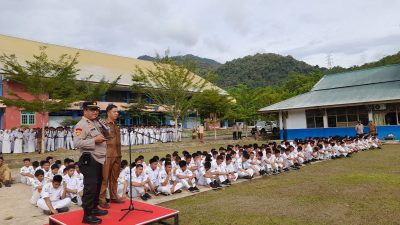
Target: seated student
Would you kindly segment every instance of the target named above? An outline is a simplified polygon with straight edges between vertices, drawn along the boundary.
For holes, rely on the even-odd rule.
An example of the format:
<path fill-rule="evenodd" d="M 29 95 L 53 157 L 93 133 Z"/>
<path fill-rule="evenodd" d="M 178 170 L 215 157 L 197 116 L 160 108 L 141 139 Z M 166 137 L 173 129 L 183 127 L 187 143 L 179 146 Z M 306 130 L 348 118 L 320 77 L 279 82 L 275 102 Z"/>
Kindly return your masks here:
<path fill-rule="evenodd" d="M 50 183 L 55 175 L 59 175 L 59 168 L 57 164 L 53 164 L 52 166 L 51 164 L 51 173 L 49 177 L 49 180 L 48 180 Z"/>
<path fill-rule="evenodd" d="M 262 160 L 265 170 L 266 174 L 270 175 L 271 173 L 272 175 L 273 169 L 272 167 L 273 159 L 272 155 L 271 150 L 266 150 L 265 155 L 263 155 Z"/>
<path fill-rule="evenodd" d="M 150 180 L 149 179 L 145 177 L 143 170 L 143 165 L 140 164 L 136 164 L 136 166 L 134 172 L 132 172 L 132 181 L 131 185 L 129 185 L 132 192 L 132 196 L 137 197 L 135 196 L 140 196 L 140 198 L 144 201 L 148 201 L 146 200 L 151 199 L 151 197 L 147 192 L 147 190 L 148 184 Z"/>
<path fill-rule="evenodd" d="M 258 165 L 259 163 L 256 157 L 255 158 L 255 153 L 252 151 L 251 150 L 249 154 L 250 156 L 249 160 L 250 166 L 253 170 L 256 176 L 260 175 L 260 171 L 261 169 Z"/>
<path fill-rule="evenodd" d="M 11 187 L 11 172 L 7 164 L 4 163 L 4 159 L 1 155 L 0 157 L 0 188 L 2 187 L 2 183 L 4 183 L 5 187 Z"/>
<path fill-rule="evenodd" d="M 129 169 L 127 160 L 122 160 L 121 163 L 121 170 L 117 181 L 118 181 L 117 191 L 118 197 L 123 198 L 121 197 L 126 197 L 127 190 L 128 186 L 128 183 L 126 179 L 126 174 L 129 173 Z"/>
<path fill-rule="evenodd" d="M 275 163 L 275 167 L 280 174 L 283 171 L 281 170 L 287 171 L 288 169 L 285 170 L 284 161 L 284 160 L 280 152 L 281 151 L 277 149 L 276 151 L 275 149 L 275 160 L 274 158 Z"/>
<path fill-rule="evenodd" d="M 249 161 L 250 157 L 250 156 L 247 152 L 243 152 L 241 164 L 238 165 L 238 174 L 239 178 L 250 179 L 252 179 L 254 175 L 254 171 L 251 167 L 251 165 Z"/>
<path fill-rule="evenodd" d="M 35 173 L 39 168 L 40 170 L 40 165 L 38 161 L 33 161 L 32 163 L 32 167 L 33 167 Z"/>
<path fill-rule="evenodd" d="M 267 170 L 267 166 L 265 160 L 264 161 L 265 156 L 263 151 L 258 151 L 256 156 L 255 165 L 256 166 L 260 169 L 259 172 L 259 174 L 264 176 L 267 175 L 268 175 Z"/>
<path fill-rule="evenodd" d="M 231 184 L 230 180 L 228 178 L 228 174 L 230 174 L 226 171 L 226 167 L 223 162 L 224 160 L 223 156 L 222 155 L 218 155 L 216 161 L 217 166 L 215 170 L 215 171 L 212 172 L 216 175 L 217 175 L 218 180 L 220 184 L 227 186 L 230 186 Z"/>
<path fill-rule="evenodd" d="M 149 165 L 145 171 L 145 175 L 149 178 L 148 187 L 151 192 L 156 196 L 160 195 L 159 194 L 158 190 L 157 192 L 157 188 L 159 185 L 159 178 L 158 180 L 159 173 L 158 164 L 157 160 L 153 157 L 153 158 L 149 160 Z"/>
<path fill-rule="evenodd" d="M 216 175 L 212 168 L 211 163 L 210 161 L 205 161 L 203 169 L 202 167 L 199 173 L 200 173 L 200 179 L 198 180 L 198 184 L 201 185 L 205 186 L 210 187 L 214 190 L 221 188 L 222 188 L 216 179 L 219 176 L 217 175 Z"/>
<path fill-rule="evenodd" d="M 45 180 L 46 178 L 49 183 L 50 181 L 51 174 L 50 163 L 48 161 L 44 160 L 40 161 L 40 166 L 41 170 L 43 170 L 44 172 Z"/>
<path fill-rule="evenodd" d="M 237 180 L 238 176 L 238 173 L 237 168 L 235 168 L 232 157 L 230 154 L 227 154 L 225 160 L 226 168 L 225 166 L 226 171 L 228 174 L 227 176 L 229 180 L 229 183 L 231 183 Z"/>
<path fill-rule="evenodd" d="M 78 179 L 77 179 L 74 177 L 75 167 L 74 165 L 69 165 L 65 168 L 66 172 L 66 176 L 65 174 L 63 178 L 66 194 L 66 196 L 70 198 L 72 202 L 72 203 L 77 204 L 78 202 L 78 190 L 80 185 Z"/>
<path fill-rule="evenodd" d="M 182 183 L 176 181 L 173 175 L 171 161 L 166 161 L 164 164 L 164 169 L 160 171 L 158 179 L 159 179 L 159 181 L 158 192 L 159 192 L 164 195 L 169 195 L 179 193 L 181 193 L 183 187 Z"/>
<path fill-rule="evenodd" d="M 184 188 L 193 193 L 193 192 L 197 192 L 201 191 L 196 187 L 195 173 L 194 175 L 187 167 L 186 161 L 182 160 L 179 163 L 179 169 L 176 170 L 176 173 L 177 181 L 182 183 Z"/>
<path fill-rule="evenodd" d="M 29 185 L 31 185 L 34 179 L 34 170 L 32 166 L 30 165 L 31 163 L 29 162 L 31 162 L 29 158 L 25 158 L 23 161 L 24 166 L 20 169 L 21 181 L 21 183 Z"/>
<path fill-rule="evenodd" d="M 81 205 L 82 205 L 82 199 L 83 195 L 84 183 L 83 185 L 84 176 L 80 171 L 79 162 L 78 162 L 74 164 L 75 168 L 75 171 L 73 176 L 78 180 L 78 192 L 77 197 L 78 203 L 76 204 Z"/>
<path fill-rule="evenodd" d="M 47 183 L 45 179 L 44 178 L 44 174 L 43 170 L 37 170 L 35 173 L 35 178 L 32 183 L 32 192 L 31 203 L 36 206 L 37 206 L 37 202 L 40 198 L 40 196 L 43 186 Z"/>
<path fill-rule="evenodd" d="M 41 192 L 41 197 L 37 202 L 37 206 L 47 215 L 56 214 L 64 212 L 66 212 L 70 209 L 68 207 L 72 201 L 68 198 L 66 198 L 66 191 L 62 184 L 62 179 L 61 175 L 58 175 L 54 176 L 53 181 L 44 185 Z"/>

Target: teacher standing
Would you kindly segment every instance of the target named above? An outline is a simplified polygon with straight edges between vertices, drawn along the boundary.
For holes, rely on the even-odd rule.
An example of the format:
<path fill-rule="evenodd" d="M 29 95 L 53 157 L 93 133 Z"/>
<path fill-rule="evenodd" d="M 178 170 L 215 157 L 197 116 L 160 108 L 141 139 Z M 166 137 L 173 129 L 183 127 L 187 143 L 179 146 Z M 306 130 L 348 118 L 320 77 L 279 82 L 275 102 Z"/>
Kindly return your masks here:
<path fill-rule="evenodd" d="M 120 129 L 116 122 L 118 118 L 119 114 L 118 109 L 116 105 L 111 104 L 106 107 L 107 119 L 106 124 L 110 129 L 109 134 L 107 138 L 107 149 L 106 158 L 102 173 L 103 178 L 100 192 L 99 201 L 99 206 L 106 209 L 110 208 L 110 205 L 106 201 L 106 193 L 108 187 L 109 189 L 111 203 L 124 203 L 124 201 L 119 198 L 117 192 L 118 178 L 120 173 L 121 155 L 121 140 Z"/>

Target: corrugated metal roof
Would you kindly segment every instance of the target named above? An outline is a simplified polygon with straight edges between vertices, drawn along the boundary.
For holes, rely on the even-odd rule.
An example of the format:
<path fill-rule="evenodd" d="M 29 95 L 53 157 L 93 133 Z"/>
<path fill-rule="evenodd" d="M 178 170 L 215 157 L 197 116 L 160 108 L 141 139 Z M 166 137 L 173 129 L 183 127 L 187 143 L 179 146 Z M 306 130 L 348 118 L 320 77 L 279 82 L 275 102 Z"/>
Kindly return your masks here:
<path fill-rule="evenodd" d="M 367 82 L 357 78 L 349 78 L 351 82 L 352 86 L 347 85 L 347 87 L 337 87 L 333 84 L 333 88 L 327 89 L 314 89 L 309 92 L 266 107 L 259 110 L 259 112 L 275 112 L 283 110 L 324 107 L 353 104 L 374 103 L 400 100 L 400 65 L 394 65 L 392 66 L 386 66 L 368 70 L 362 70 L 368 74 L 366 76 Z M 319 82 L 323 83 L 323 81 L 327 76 L 331 83 L 336 79 L 338 83 L 345 84 L 339 80 L 346 74 L 349 76 L 356 76 L 360 77 L 364 76 L 362 71 L 355 71 L 355 72 L 327 75 Z M 375 79 L 371 77 L 377 71 L 381 71 L 381 74 L 376 75 L 381 79 Z M 388 74 L 389 78 L 387 78 L 382 74 Z M 317 87 L 322 84 L 316 83 L 318 84 L 314 87 Z M 359 83 L 355 83 L 358 79 Z"/>
<path fill-rule="evenodd" d="M 96 82 L 100 81 L 103 77 L 107 80 L 111 81 L 115 79 L 120 75 L 119 85 L 125 86 L 129 86 L 133 83 L 131 78 L 136 66 L 137 66 L 143 69 L 151 69 L 155 67 L 152 62 L 137 59 L 93 51 L 68 47 L 57 45 L 39 42 L 3 35 L 0 34 L 0 54 L 15 54 L 17 57 L 19 62 L 23 63 L 27 60 L 33 60 L 33 54 L 39 54 L 39 47 L 46 46 L 47 48 L 46 52 L 50 59 L 57 60 L 61 54 L 75 55 L 79 51 L 78 65 L 77 66 L 80 70 L 78 77 L 78 79 L 82 79 L 88 77 L 89 75 L 93 75 L 91 81 Z M 227 94 L 226 91 L 210 83 L 208 83 L 205 88 L 215 88 L 222 94 Z M 204 79 L 199 76 L 195 75 L 195 79 Z"/>
<path fill-rule="evenodd" d="M 400 80 L 400 67 L 399 63 L 394 65 L 391 65 L 373 68 L 355 71 L 342 73 L 332 74 L 324 76 L 314 87 L 311 91 L 336 88 L 340 87 L 344 87 L 376 83 L 393 81 Z"/>

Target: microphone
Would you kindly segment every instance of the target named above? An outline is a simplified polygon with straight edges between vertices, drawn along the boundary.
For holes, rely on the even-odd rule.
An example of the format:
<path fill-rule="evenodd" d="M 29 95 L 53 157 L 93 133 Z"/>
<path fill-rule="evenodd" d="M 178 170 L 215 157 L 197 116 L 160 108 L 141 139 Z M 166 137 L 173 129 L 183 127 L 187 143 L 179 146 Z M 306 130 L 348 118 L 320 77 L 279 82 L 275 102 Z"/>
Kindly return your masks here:
<path fill-rule="evenodd" d="M 103 133 L 105 137 L 106 138 L 108 139 L 110 135 L 110 128 L 106 123 L 106 121 L 99 116 L 98 118 L 97 116 L 97 120 L 101 126 L 101 127 L 103 131 Z"/>

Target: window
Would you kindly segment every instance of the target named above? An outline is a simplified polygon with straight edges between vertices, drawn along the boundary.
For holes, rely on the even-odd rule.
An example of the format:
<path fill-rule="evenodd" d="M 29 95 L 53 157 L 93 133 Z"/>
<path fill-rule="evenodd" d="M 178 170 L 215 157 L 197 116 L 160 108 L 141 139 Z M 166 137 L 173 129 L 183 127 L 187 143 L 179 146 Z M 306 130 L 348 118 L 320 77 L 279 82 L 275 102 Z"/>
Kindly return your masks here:
<path fill-rule="evenodd" d="M 317 109 L 315 110 L 306 110 L 306 120 L 307 128 L 319 128 L 324 127 L 323 122 L 323 117 L 324 111 L 322 110 Z"/>
<path fill-rule="evenodd" d="M 35 114 L 35 112 L 31 112 L 21 111 L 21 125 L 31 125 L 36 123 Z"/>
<path fill-rule="evenodd" d="M 360 107 L 353 107 L 335 108 L 327 109 L 328 121 L 328 127 L 352 127 L 356 125 L 357 121 L 361 121 L 364 125 L 368 125 L 368 110 L 366 107 L 362 106 Z"/>

